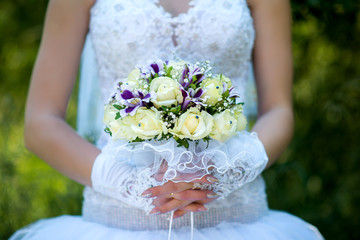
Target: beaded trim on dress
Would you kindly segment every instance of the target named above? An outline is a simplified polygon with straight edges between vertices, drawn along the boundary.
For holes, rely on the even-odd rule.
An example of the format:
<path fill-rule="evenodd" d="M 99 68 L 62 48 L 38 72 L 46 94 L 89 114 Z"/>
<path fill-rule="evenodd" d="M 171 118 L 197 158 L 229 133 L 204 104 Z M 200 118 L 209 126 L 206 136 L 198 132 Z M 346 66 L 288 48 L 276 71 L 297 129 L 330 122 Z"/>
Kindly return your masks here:
<path fill-rule="evenodd" d="M 265 191 L 265 185 L 262 178 L 258 177 L 256 180 L 235 191 L 224 200 L 217 200 L 207 205 L 208 211 L 202 212 L 194 213 L 194 218 L 195 228 L 200 229 L 202 228 L 213 227 L 222 222 L 231 222 L 250 223 L 258 220 L 268 214 L 268 209 Z M 84 192 L 83 214 L 83 218 L 88 221 L 98 222 L 107 226 L 131 230 L 166 230 L 170 227 L 168 219 L 171 213 L 153 216 L 148 215 L 142 210 L 120 201 L 110 198 L 98 193 L 87 187 Z M 174 220 L 173 224 L 173 228 L 180 228 L 186 226 L 190 226 L 190 216 L 186 216 Z"/>

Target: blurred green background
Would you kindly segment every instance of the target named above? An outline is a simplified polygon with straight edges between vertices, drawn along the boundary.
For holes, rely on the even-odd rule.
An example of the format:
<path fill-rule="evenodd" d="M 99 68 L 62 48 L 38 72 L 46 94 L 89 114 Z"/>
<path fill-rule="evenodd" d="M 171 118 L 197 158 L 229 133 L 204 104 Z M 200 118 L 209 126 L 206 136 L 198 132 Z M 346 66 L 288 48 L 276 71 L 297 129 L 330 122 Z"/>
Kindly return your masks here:
<path fill-rule="evenodd" d="M 294 22 L 293 27 L 293 44 L 295 65 L 294 98 L 296 129 L 294 138 L 290 146 L 276 164 L 264 173 L 266 179 L 269 202 L 271 208 L 285 210 L 317 226 L 326 239 L 360 239 L 360 167 L 360 46 L 359 42 L 360 30 L 360 17 L 359 2 L 351 0 L 295 0 L 292 4 Z M 43 0 L 0 0 L 0 186 L 0 239 L 7 239 L 15 230 L 41 218 L 53 217 L 63 214 L 81 214 L 82 187 L 58 173 L 25 149 L 23 142 L 24 105 L 32 68 L 39 44 L 47 1 Z M 75 90 L 70 103 L 68 114 L 68 122 L 75 127 L 77 94 Z"/>

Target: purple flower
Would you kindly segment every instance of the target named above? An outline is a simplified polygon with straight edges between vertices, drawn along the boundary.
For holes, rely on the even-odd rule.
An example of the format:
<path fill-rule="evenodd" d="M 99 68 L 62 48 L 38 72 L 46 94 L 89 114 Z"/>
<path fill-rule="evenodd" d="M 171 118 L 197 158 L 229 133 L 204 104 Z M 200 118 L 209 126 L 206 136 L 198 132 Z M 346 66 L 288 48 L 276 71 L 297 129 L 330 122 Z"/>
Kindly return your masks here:
<path fill-rule="evenodd" d="M 120 93 L 120 95 L 119 99 L 122 104 L 123 105 L 127 106 L 126 108 L 121 110 L 120 113 L 121 117 L 124 117 L 128 115 L 134 116 L 136 112 L 139 107 L 147 106 L 151 99 L 152 99 L 156 98 L 156 94 L 152 91 L 152 92 L 146 94 L 146 95 L 140 91 L 138 91 L 134 93 L 128 90 L 124 90 L 124 91 Z"/>
<path fill-rule="evenodd" d="M 190 67 L 187 65 L 186 64 L 180 79 L 180 84 L 186 89 L 193 83 L 199 84 L 201 82 L 205 79 L 205 74 L 203 73 L 199 67 Z"/>
<path fill-rule="evenodd" d="M 133 93 L 129 90 L 125 90 L 120 94 L 121 96 L 121 98 L 126 100 L 134 98 L 134 97 Z"/>
<path fill-rule="evenodd" d="M 240 97 L 239 93 L 238 93 L 232 90 L 236 89 L 233 87 L 232 86 L 229 90 L 229 97 L 232 98 L 236 98 Z"/>
<path fill-rule="evenodd" d="M 140 70 L 142 71 L 143 76 L 147 76 L 145 75 L 150 74 L 152 76 L 154 76 L 156 74 L 161 75 L 160 73 L 164 68 L 164 62 L 161 60 L 157 60 L 157 61 L 150 64 L 146 67 Z"/>
<path fill-rule="evenodd" d="M 227 91 L 227 87 L 228 87 L 227 83 L 223 82 L 223 94 Z M 230 92 L 230 91 L 229 90 L 229 92 Z"/>
<path fill-rule="evenodd" d="M 184 111 L 188 108 L 189 104 L 194 103 L 192 104 L 199 105 L 199 104 L 205 106 L 207 105 L 201 102 L 203 101 L 200 98 L 204 92 L 202 89 L 198 89 L 196 92 L 194 89 L 190 88 L 188 90 L 182 89 L 181 88 L 183 99 L 183 101 L 181 105 L 181 110 Z"/>

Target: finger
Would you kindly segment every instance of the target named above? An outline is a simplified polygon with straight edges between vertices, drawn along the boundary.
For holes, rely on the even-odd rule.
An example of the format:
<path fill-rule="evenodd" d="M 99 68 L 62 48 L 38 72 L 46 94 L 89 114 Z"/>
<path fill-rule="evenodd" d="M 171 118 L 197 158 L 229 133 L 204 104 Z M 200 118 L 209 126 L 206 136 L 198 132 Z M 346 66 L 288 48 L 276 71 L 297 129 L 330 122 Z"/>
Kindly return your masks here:
<path fill-rule="evenodd" d="M 164 158 L 163 161 L 160 166 L 159 171 L 159 173 L 163 173 L 162 174 L 166 172 L 168 168 L 167 162 Z"/>
<path fill-rule="evenodd" d="M 149 214 L 155 214 L 166 213 L 172 211 L 178 210 L 178 209 L 183 207 L 189 204 L 191 202 L 178 200 L 177 199 L 173 199 L 163 205 L 156 207 L 155 208 L 151 210 Z"/>
<path fill-rule="evenodd" d="M 212 184 L 220 181 L 215 177 L 211 175 L 206 175 L 204 176 L 200 179 L 196 179 L 191 182 L 196 183 L 201 183 Z"/>
<path fill-rule="evenodd" d="M 148 189 L 141 194 L 140 196 L 145 197 L 153 197 L 165 195 L 168 195 L 172 193 L 183 191 L 189 189 L 190 189 L 193 187 L 193 183 L 175 183 L 171 181 L 159 186 L 153 187 Z"/>
<path fill-rule="evenodd" d="M 215 200 L 217 199 L 215 198 L 211 199 L 208 199 L 196 201 L 196 203 L 205 204 L 207 204 L 214 201 Z"/>
<path fill-rule="evenodd" d="M 183 216 L 188 212 L 180 209 L 179 209 L 175 211 L 173 217 L 173 219 L 175 219 Z"/>
<path fill-rule="evenodd" d="M 160 172 L 158 173 L 153 175 L 152 177 L 156 180 L 160 182 L 164 180 L 163 177 L 164 179 L 164 172 Z"/>
<path fill-rule="evenodd" d="M 208 209 L 202 204 L 196 203 L 192 203 L 179 209 L 174 212 L 174 217 L 172 218 L 178 218 L 184 215 L 188 212 L 198 212 L 205 211 Z"/>
<path fill-rule="evenodd" d="M 168 202 L 172 200 L 172 198 L 162 197 L 158 197 L 154 199 L 152 203 L 155 207 L 163 205 Z"/>
<path fill-rule="evenodd" d="M 204 175 L 203 177 L 199 179 L 195 179 L 190 182 L 196 183 L 195 182 L 199 183 L 212 184 L 218 182 L 219 180 L 215 177 L 211 175 Z M 190 174 L 178 173 L 177 176 L 171 181 L 178 182 L 184 182 L 189 180 L 190 179 L 196 178 L 196 175 L 194 174 Z M 160 172 L 161 173 L 154 174 L 152 177 L 158 181 L 163 181 L 164 175 L 164 173 Z"/>
<path fill-rule="evenodd" d="M 197 212 L 206 211 L 207 209 L 203 204 L 197 203 L 193 203 L 189 204 L 183 207 L 183 208 L 178 209 L 181 210 L 188 212 Z"/>
<path fill-rule="evenodd" d="M 218 197 L 218 195 L 212 191 L 208 190 L 184 190 L 184 191 L 173 193 L 168 196 L 171 197 L 178 199 L 178 200 L 191 201 L 191 202 L 200 200 L 213 199 Z"/>
<path fill-rule="evenodd" d="M 157 207 L 158 206 L 160 206 L 164 204 L 173 199 L 174 198 L 162 198 L 158 197 L 158 198 L 155 199 L 157 200 L 154 200 L 153 205 Z M 206 200 L 201 200 L 195 201 L 192 203 L 198 203 L 204 205 L 212 202 L 217 199 L 204 199 Z M 157 199 L 161 199 L 160 201 L 158 200 Z"/>

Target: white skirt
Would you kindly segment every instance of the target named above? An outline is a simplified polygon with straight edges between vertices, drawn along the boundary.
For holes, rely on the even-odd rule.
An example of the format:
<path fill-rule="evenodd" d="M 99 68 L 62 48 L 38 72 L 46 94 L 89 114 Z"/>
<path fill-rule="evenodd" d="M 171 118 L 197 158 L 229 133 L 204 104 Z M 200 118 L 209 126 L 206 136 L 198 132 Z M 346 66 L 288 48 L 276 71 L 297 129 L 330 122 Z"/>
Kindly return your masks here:
<path fill-rule="evenodd" d="M 300 219 L 290 214 L 280 211 L 270 210 L 268 214 L 257 221 L 252 223 L 248 223 L 224 222 L 214 227 L 199 229 L 194 229 L 194 240 L 220 240 L 224 239 L 229 240 L 292 240 L 299 239 L 313 240 L 324 239 L 317 229 L 317 228 Z M 72 239 L 77 240 L 168 240 L 168 231 L 164 230 L 146 231 L 134 231 L 108 227 L 98 223 L 86 221 L 80 216 L 73 216 L 66 215 L 53 218 L 40 220 L 24 228 L 17 231 L 9 240 L 68 240 Z M 189 240 L 191 235 L 190 227 L 172 229 L 171 240 Z"/>

